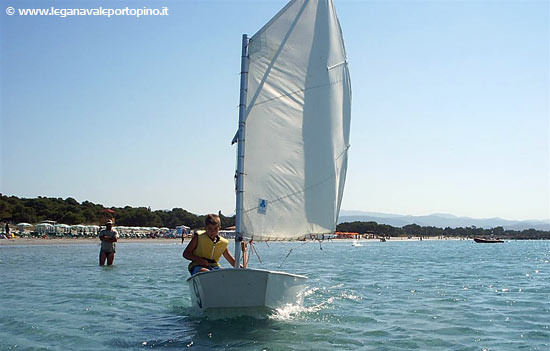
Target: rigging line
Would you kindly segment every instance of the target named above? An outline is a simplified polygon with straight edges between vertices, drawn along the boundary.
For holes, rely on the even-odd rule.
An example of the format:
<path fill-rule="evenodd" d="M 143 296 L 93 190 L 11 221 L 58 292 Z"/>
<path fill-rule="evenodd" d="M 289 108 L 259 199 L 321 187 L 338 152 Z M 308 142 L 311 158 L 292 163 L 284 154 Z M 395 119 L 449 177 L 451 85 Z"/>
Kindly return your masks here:
<path fill-rule="evenodd" d="M 288 194 L 272 200 L 267 200 L 271 203 L 274 203 L 285 199 L 305 192 L 313 188 L 318 186 L 334 177 L 336 175 L 331 175 L 317 183 L 310 186 L 304 189 L 296 191 L 296 192 Z M 251 212 L 258 209 L 260 207 L 258 206 L 242 211 L 246 213 Z"/>
<path fill-rule="evenodd" d="M 249 237 L 255 241 L 258 242 L 258 241 L 262 241 L 266 243 L 267 247 L 269 247 L 269 245 L 268 241 L 278 241 L 287 240 L 287 238 L 281 238 L 269 236 L 267 235 L 255 234 L 251 236 L 247 236 L 247 232 L 246 231 L 242 233 L 244 237 Z M 304 234 L 300 234 L 297 236 L 295 235 L 291 237 L 295 240 L 298 240 L 306 238 L 308 238 L 306 237 L 312 233 L 306 233 Z M 250 217 L 249 215 L 250 211 L 243 211 L 243 215 L 250 221 Z M 325 233 L 316 233 L 319 234 L 330 234 L 333 232 L 327 232 Z"/>
<path fill-rule="evenodd" d="M 279 266 L 280 269 L 284 263 L 289 256 L 293 250 L 294 249 L 290 249 L 290 250 L 289 252 Z"/>
<path fill-rule="evenodd" d="M 312 233 L 308 233 L 304 234 L 294 235 L 290 239 L 285 237 L 284 238 L 276 237 L 272 237 L 267 235 L 261 236 L 263 235 L 256 235 L 254 240 L 258 242 L 259 241 L 267 242 L 268 241 L 298 241 L 302 241 L 305 239 L 307 240 L 311 234 Z M 328 231 L 327 232 L 321 233 L 316 233 L 316 235 L 328 234 L 332 234 L 335 232 Z"/>
<path fill-rule="evenodd" d="M 253 235 L 246 234 L 249 233 L 245 230 L 243 233 L 243 237 L 249 237 L 255 241 L 261 241 L 265 242 L 268 247 L 269 247 L 268 241 L 278 241 L 289 240 L 286 238 L 274 237 L 267 235 L 263 235 L 257 233 Z M 300 241 L 307 238 L 312 233 L 303 233 L 305 234 L 294 235 L 292 236 L 293 240 Z M 251 218 L 249 215 L 253 209 L 249 210 L 243 210 L 243 214 L 250 222 Z M 326 232 L 316 233 L 317 235 L 328 234 L 333 234 L 332 230 Z"/>
<path fill-rule="evenodd" d="M 272 200 L 267 200 L 272 203 L 277 202 L 290 197 L 303 193 L 315 187 L 316 187 L 329 180 L 336 177 L 336 173 L 332 174 L 318 182 L 306 188 L 297 191 L 293 193 L 288 194 Z M 337 156 L 335 160 L 337 160 L 343 156 L 347 151 L 351 145 L 347 145 L 343 151 Z M 243 210 L 243 213 L 248 213 L 258 209 L 260 207 L 258 206 L 245 210 Z"/>
<path fill-rule="evenodd" d="M 256 106 L 276 100 L 277 100 L 294 95 L 298 94 L 298 93 L 307 91 L 336 85 L 343 82 L 342 78 L 341 80 L 336 80 L 329 82 L 331 83 L 308 87 L 287 93 L 268 99 L 258 102 L 254 102 L 254 104 L 249 104 L 248 106 L 249 110 L 251 106 Z"/>
<path fill-rule="evenodd" d="M 289 252 L 285 257 L 284 259 L 279 266 L 280 269 L 284 263 L 290 255 L 292 252 L 294 248 L 291 248 Z M 299 248 L 305 245 L 306 244 L 308 244 L 308 241 L 306 240 L 304 240 L 299 247 Z"/>
<path fill-rule="evenodd" d="M 283 261 L 279 266 L 280 269 L 286 261 L 286 260 L 290 255 L 294 249 L 293 247 L 286 255 Z M 307 240 L 303 240 L 305 241 L 298 247 L 301 247 L 308 243 Z"/>
<path fill-rule="evenodd" d="M 254 252 L 258 259 L 261 265 L 262 261 L 258 253 L 257 252 L 256 248 L 255 250 L 255 245 L 251 242 L 250 241 L 250 246 L 253 252 Z"/>

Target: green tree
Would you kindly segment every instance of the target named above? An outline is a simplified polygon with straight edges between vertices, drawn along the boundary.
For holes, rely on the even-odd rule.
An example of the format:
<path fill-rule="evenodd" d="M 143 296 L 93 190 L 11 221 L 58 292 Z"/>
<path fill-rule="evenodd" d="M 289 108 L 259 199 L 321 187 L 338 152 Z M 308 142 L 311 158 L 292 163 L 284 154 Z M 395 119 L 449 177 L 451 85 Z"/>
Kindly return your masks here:
<path fill-rule="evenodd" d="M 66 212 L 63 216 L 59 221 L 61 223 L 72 225 L 84 223 L 85 219 L 84 218 L 81 214 L 72 212 Z"/>
<path fill-rule="evenodd" d="M 37 217 L 35 212 L 33 208 L 24 207 L 24 206 L 20 204 L 16 204 L 14 208 L 12 214 L 12 220 L 16 223 L 25 222 L 30 223 L 34 223 L 37 221 Z"/>
<path fill-rule="evenodd" d="M 10 218 L 12 218 L 12 210 L 13 212 L 12 206 L 6 199 L 5 200 L 3 195 L 1 198 L 0 196 L 0 219 L 2 219 L 6 220 Z"/>
<path fill-rule="evenodd" d="M 407 236 L 422 236 L 422 229 L 419 225 L 415 224 L 411 224 L 409 225 L 405 225 L 403 228 Z"/>

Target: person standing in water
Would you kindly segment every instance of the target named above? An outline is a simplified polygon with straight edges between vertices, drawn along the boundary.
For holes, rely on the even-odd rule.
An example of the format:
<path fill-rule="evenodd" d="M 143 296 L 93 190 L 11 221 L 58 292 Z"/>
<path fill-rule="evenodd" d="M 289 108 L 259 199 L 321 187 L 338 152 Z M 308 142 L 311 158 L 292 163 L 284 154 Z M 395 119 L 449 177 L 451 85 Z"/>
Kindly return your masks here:
<path fill-rule="evenodd" d="M 99 258 L 99 265 L 102 266 L 106 263 L 104 262 L 107 261 L 107 265 L 112 265 L 114 261 L 116 250 L 116 243 L 118 240 L 118 232 L 112 228 L 113 224 L 113 221 L 109 219 L 106 223 L 106 229 L 99 231 L 99 238 L 101 242 L 101 246 Z"/>

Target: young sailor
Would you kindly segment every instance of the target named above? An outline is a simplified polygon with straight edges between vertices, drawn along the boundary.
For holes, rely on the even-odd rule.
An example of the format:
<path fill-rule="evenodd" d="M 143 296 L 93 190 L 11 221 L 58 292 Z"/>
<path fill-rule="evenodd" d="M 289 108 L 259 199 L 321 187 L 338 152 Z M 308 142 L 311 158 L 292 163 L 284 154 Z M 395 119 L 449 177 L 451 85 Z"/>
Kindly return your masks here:
<path fill-rule="evenodd" d="M 210 214 L 206 216 L 205 222 L 206 232 L 202 234 L 195 234 L 183 253 L 183 257 L 191 261 L 188 268 L 191 275 L 200 272 L 207 272 L 207 271 L 220 268 L 219 261 L 222 254 L 233 268 L 235 264 L 235 259 L 228 250 L 228 240 L 219 236 L 219 231 L 221 227 L 221 222 L 219 216 L 214 214 Z"/>

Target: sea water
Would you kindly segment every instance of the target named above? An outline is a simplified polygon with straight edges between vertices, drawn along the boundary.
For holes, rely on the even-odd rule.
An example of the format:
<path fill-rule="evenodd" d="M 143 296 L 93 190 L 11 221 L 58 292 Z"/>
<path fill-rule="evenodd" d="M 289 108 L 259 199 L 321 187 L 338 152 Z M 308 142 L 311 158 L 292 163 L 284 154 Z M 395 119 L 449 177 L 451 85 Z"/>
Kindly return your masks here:
<path fill-rule="evenodd" d="M 303 307 L 294 306 L 262 316 L 248 317 L 201 317 L 192 310 L 188 284 L 187 261 L 181 257 L 184 246 L 178 243 L 119 243 L 115 266 L 101 267 L 97 265 L 99 246 L 92 244 L 56 246 L 0 246 L 0 350 L 338 350 L 550 350 L 550 241 L 510 241 L 503 244 L 477 244 L 471 241 L 421 241 L 403 242 L 391 240 L 387 242 L 365 242 L 359 247 L 353 247 L 351 242 L 263 243 L 255 244 L 262 264 L 254 254 L 251 258 L 251 266 L 303 274 L 309 277 Z"/>

